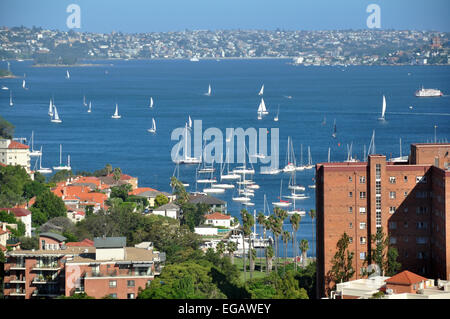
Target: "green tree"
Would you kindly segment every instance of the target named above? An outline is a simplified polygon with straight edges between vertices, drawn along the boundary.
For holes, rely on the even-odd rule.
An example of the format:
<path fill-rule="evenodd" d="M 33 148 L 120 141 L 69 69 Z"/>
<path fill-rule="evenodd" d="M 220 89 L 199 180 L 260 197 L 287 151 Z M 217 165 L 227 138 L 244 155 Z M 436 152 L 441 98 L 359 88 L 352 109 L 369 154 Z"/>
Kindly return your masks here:
<path fill-rule="evenodd" d="M 62 216 L 65 217 L 67 212 L 66 207 L 62 199 L 52 193 L 52 192 L 48 190 L 36 197 L 36 200 L 32 207 L 40 210 L 46 216 L 47 220 L 51 218 Z"/>
<path fill-rule="evenodd" d="M 298 214 L 296 213 L 290 216 L 290 221 L 292 229 L 293 234 L 292 239 L 293 254 L 295 258 L 295 264 L 294 262 L 295 268 L 296 271 L 297 269 L 297 254 L 298 250 L 296 245 L 297 241 L 296 237 L 300 224 L 301 220 L 301 216 Z"/>
<path fill-rule="evenodd" d="M 132 190 L 132 186 L 129 184 L 123 184 L 123 185 L 111 187 L 111 191 L 110 198 L 121 198 L 123 202 L 127 201 L 128 195 L 131 190 Z"/>
<path fill-rule="evenodd" d="M 389 276 L 393 276 L 398 273 L 401 269 L 401 263 L 398 262 L 397 259 L 399 255 L 397 248 L 393 247 L 389 247 L 388 249 L 387 258 L 387 264 L 386 275 Z"/>
<path fill-rule="evenodd" d="M 173 194 L 176 195 L 176 203 L 181 206 L 182 206 L 187 203 L 189 199 L 189 195 L 185 189 L 182 182 L 177 179 L 177 178 L 173 176 L 170 183 L 173 190 Z"/>
<path fill-rule="evenodd" d="M 337 251 L 331 261 L 332 266 L 330 271 L 328 272 L 326 280 L 328 284 L 332 284 L 334 286 L 330 289 L 334 289 L 336 283 L 348 281 L 351 279 L 355 272 L 352 263 L 353 263 L 354 253 L 349 251 L 348 248 L 350 241 L 349 237 L 344 231 L 344 233 L 337 243 Z"/>
<path fill-rule="evenodd" d="M 24 185 L 23 192 L 23 196 L 24 196 L 26 200 L 28 200 L 35 196 L 37 196 L 49 189 L 43 184 L 39 182 L 35 181 L 30 181 Z"/>
<path fill-rule="evenodd" d="M 20 166 L 11 166 L 9 165 L 5 167 L 0 166 L 0 207 L 15 207 L 16 205 L 24 203 L 25 201 L 23 194 L 24 185 L 32 180 L 31 179 L 24 168 Z"/>
<path fill-rule="evenodd" d="M 228 241 L 226 247 L 226 249 L 228 253 L 232 264 L 234 265 L 234 252 L 237 250 L 237 246 L 236 242 L 230 241 Z"/>
<path fill-rule="evenodd" d="M 217 242 L 216 251 L 221 257 L 225 251 L 226 247 L 225 248 L 225 243 L 221 241 L 218 244 Z"/>
<path fill-rule="evenodd" d="M 114 167 L 113 174 L 113 178 L 116 182 L 120 180 L 122 173 L 121 169 L 117 167 L 115 169 Z"/>
<path fill-rule="evenodd" d="M 262 212 L 258 212 L 257 217 L 257 223 L 262 227 L 263 239 L 265 243 L 266 235 L 266 218 Z M 260 272 L 262 272 L 263 271 L 262 260 L 261 258 L 260 260 Z M 264 249 L 265 251 L 265 248 Z M 265 252 L 264 253 L 265 255 Z"/>
<path fill-rule="evenodd" d="M 286 230 L 282 232 L 282 239 L 284 246 L 285 253 L 284 255 L 285 259 L 284 264 L 284 272 L 286 272 L 287 254 L 287 249 L 288 243 L 291 238 L 291 237 L 290 233 Z"/>
<path fill-rule="evenodd" d="M 14 129 L 15 129 L 14 125 L 13 125 L 2 117 L 1 115 L 0 117 L 0 137 L 3 138 L 8 139 L 12 139 L 14 134 Z"/>
<path fill-rule="evenodd" d="M 270 273 L 272 270 L 272 259 L 274 255 L 273 247 L 272 246 L 268 246 L 265 251 L 266 259 L 266 273 Z"/>
<path fill-rule="evenodd" d="M 50 183 L 59 183 L 57 182 L 67 181 L 69 178 L 74 177 L 74 176 L 71 170 L 61 170 L 54 174 L 49 180 Z"/>
<path fill-rule="evenodd" d="M 315 236 L 314 221 L 316 217 L 316 213 L 315 209 L 310 209 L 309 213 L 311 220 L 312 233 L 313 237 L 312 243 L 315 244 Z M 314 247 L 313 245 L 312 250 L 315 251 L 315 246 Z"/>
<path fill-rule="evenodd" d="M 308 240 L 304 239 L 302 239 L 299 246 L 300 246 L 300 250 L 302 254 L 302 266 L 303 268 L 306 267 L 307 263 L 307 252 L 309 248 L 309 245 Z"/>
<path fill-rule="evenodd" d="M 169 203 L 169 199 L 163 194 L 158 194 L 155 199 L 155 208 L 157 208 L 168 203 Z"/>

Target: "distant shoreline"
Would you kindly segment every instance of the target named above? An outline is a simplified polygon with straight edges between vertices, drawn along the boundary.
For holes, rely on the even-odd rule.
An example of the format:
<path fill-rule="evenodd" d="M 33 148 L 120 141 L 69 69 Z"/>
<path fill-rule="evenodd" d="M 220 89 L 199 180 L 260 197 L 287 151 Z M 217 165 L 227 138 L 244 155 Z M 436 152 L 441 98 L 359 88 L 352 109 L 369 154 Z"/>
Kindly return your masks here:
<path fill-rule="evenodd" d="M 6 76 L 0 76 L 0 79 L 8 79 L 19 78 L 19 76 L 13 75 L 8 75 Z"/>
<path fill-rule="evenodd" d="M 103 64 L 75 64 L 71 65 L 53 64 L 34 64 L 36 65 L 32 65 L 32 67 L 67 67 L 65 68 L 72 67 L 88 67 L 103 66 Z"/>

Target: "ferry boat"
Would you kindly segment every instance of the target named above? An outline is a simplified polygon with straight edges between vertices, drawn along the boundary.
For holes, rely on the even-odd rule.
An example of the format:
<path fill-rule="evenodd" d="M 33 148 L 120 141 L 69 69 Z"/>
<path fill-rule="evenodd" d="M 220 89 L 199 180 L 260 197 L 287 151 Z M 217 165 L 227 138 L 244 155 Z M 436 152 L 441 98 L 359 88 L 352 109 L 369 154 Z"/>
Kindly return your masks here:
<path fill-rule="evenodd" d="M 436 97 L 443 96 L 443 94 L 440 90 L 436 89 L 425 89 L 423 86 L 422 88 L 416 91 L 415 94 L 416 97 Z"/>

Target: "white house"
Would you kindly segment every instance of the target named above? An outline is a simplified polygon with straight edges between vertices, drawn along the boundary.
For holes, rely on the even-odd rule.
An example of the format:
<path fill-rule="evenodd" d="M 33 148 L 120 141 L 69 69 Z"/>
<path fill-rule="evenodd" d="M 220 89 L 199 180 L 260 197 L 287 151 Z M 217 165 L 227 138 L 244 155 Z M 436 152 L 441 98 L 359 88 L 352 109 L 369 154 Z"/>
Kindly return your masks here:
<path fill-rule="evenodd" d="M 13 140 L 0 138 L 0 163 L 7 165 L 19 165 L 26 169 L 27 173 L 31 174 L 30 173 L 30 155 L 29 146 Z"/>
<path fill-rule="evenodd" d="M 6 211 L 11 214 L 14 214 L 16 220 L 21 221 L 24 223 L 25 227 L 25 236 L 27 237 L 31 237 L 31 230 L 32 224 L 31 215 L 31 211 L 28 210 L 24 208 L 0 208 L 0 210 L 2 210 Z"/>
<path fill-rule="evenodd" d="M 202 236 L 213 236 L 218 235 L 218 228 L 212 227 L 205 227 L 198 226 L 200 227 L 195 227 L 194 230 L 195 233 Z"/>
<path fill-rule="evenodd" d="M 180 207 L 177 205 L 171 202 L 170 203 L 163 205 L 153 210 L 153 214 L 169 217 L 176 219 L 179 218 L 180 214 Z"/>
<path fill-rule="evenodd" d="M 222 226 L 228 228 L 230 228 L 231 224 L 231 216 L 227 215 L 217 212 L 214 213 L 205 215 L 205 225 Z"/>

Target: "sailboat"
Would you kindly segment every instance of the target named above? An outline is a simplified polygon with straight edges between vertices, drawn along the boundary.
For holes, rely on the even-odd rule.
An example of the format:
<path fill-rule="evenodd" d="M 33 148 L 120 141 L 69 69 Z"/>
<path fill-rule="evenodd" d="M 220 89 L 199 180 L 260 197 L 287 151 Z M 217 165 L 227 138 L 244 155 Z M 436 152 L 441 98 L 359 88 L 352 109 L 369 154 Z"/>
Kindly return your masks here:
<path fill-rule="evenodd" d="M 192 128 L 192 121 L 190 115 L 188 118 L 188 122 L 189 124 L 188 123 L 189 128 Z"/>
<path fill-rule="evenodd" d="M 294 151 L 293 148 L 293 144 L 290 136 L 288 137 L 287 156 L 286 165 L 283 169 L 283 172 L 291 172 L 296 170 L 295 159 Z"/>
<path fill-rule="evenodd" d="M 377 119 L 379 120 L 384 121 L 385 121 L 385 117 L 386 105 L 386 100 L 384 95 L 383 94 L 382 110 L 381 117 Z"/>
<path fill-rule="evenodd" d="M 119 115 L 118 110 L 118 105 L 116 102 L 116 106 L 114 115 L 112 115 L 112 118 L 115 119 L 120 119 L 121 117 L 121 115 Z"/>
<path fill-rule="evenodd" d="M 179 180 L 182 184 L 185 187 L 189 187 L 189 183 L 184 182 L 180 180 L 179 175 L 179 164 L 177 163 L 176 165 L 172 176 L 176 177 L 175 176 L 175 172 L 177 173 L 176 176 L 177 180 Z"/>
<path fill-rule="evenodd" d="M 238 182 L 239 187 L 238 192 L 238 196 L 236 197 L 232 197 L 232 200 L 238 202 L 244 203 L 248 203 L 252 201 L 249 195 L 253 193 L 245 190 L 245 184 L 246 186 L 248 181 L 247 181 L 245 176 L 246 172 L 246 147 L 244 142 L 244 161 L 242 173 L 243 173 L 242 177 L 242 181 Z M 244 185 L 244 189 L 242 189 L 243 184 Z M 252 205 L 247 205 L 250 206 Z"/>
<path fill-rule="evenodd" d="M 263 84 L 258 94 L 258 95 L 262 96 L 264 92 L 264 84 Z"/>
<path fill-rule="evenodd" d="M 85 94 L 83 97 L 83 105 L 86 106 L 87 106 Z"/>
<path fill-rule="evenodd" d="M 296 182 L 296 175 L 295 171 L 293 171 L 289 181 L 289 185 L 288 188 L 295 191 L 296 190 L 301 191 L 305 191 L 305 187 L 300 185 L 297 185 Z"/>
<path fill-rule="evenodd" d="M 51 122 L 56 123 L 61 123 L 62 121 L 59 117 L 56 106 L 54 104 L 53 106 L 54 110 L 52 120 L 51 118 Z"/>
<path fill-rule="evenodd" d="M 279 119 L 279 106 L 278 104 L 278 108 L 276 116 L 275 115 L 274 120 L 276 123 Z"/>
<path fill-rule="evenodd" d="M 184 139 L 185 143 L 184 148 L 184 153 L 183 158 L 177 161 L 176 162 L 180 164 L 198 164 L 202 162 L 201 156 L 200 158 L 192 157 L 188 156 L 187 141 L 188 133 L 187 135 L 188 129 L 188 125 L 186 122 L 185 127 L 185 134 Z"/>
<path fill-rule="evenodd" d="M 10 92 L 10 100 L 9 105 L 12 107 L 14 105 L 12 97 L 12 89 Z"/>
<path fill-rule="evenodd" d="M 305 169 L 310 169 L 314 168 L 314 166 L 312 162 L 312 159 L 310 151 L 310 146 L 308 146 L 308 163 L 305 167 Z"/>
<path fill-rule="evenodd" d="M 62 163 L 62 144 L 60 144 L 60 165 L 52 168 L 55 170 L 71 170 L 70 161 L 70 155 L 68 155 L 68 162 L 66 166 L 63 166 Z"/>
<path fill-rule="evenodd" d="M 54 100 L 50 99 L 49 106 L 48 114 L 49 116 L 53 116 L 53 101 Z"/>
<path fill-rule="evenodd" d="M 291 205 L 291 202 L 280 199 L 282 198 L 282 182 L 283 180 L 281 178 L 280 187 L 280 191 L 279 202 L 272 202 L 272 205 L 278 207 L 287 207 Z"/>
<path fill-rule="evenodd" d="M 261 102 L 260 103 L 257 111 L 258 113 L 258 115 L 267 115 L 269 113 L 266 108 L 265 102 L 264 102 L 263 98 L 261 98 Z"/>
<path fill-rule="evenodd" d="M 30 145 L 31 149 L 30 150 L 30 154 L 28 155 L 33 156 L 40 156 L 42 154 L 41 151 L 37 150 L 34 150 L 34 131 L 32 131 L 31 139 L 30 141 Z"/>
<path fill-rule="evenodd" d="M 26 82 L 27 81 L 23 80 L 22 85 L 23 89 L 27 90 L 28 88 L 26 86 Z"/>
<path fill-rule="evenodd" d="M 241 176 L 239 174 L 230 172 L 229 163 L 228 158 L 229 154 L 227 151 L 227 159 L 226 164 L 224 163 L 221 168 L 221 171 L 220 180 L 235 180 L 240 179 Z M 225 166 L 227 166 L 227 173 L 225 174 L 224 175 Z"/>
<path fill-rule="evenodd" d="M 336 119 L 334 119 L 333 131 L 332 136 L 334 138 L 336 138 L 337 134 L 336 127 Z"/>
<path fill-rule="evenodd" d="M 402 156 L 402 140 L 400 137 L 400 143 L 399 147 L 400 151 L 400 156 L 398 157 L 392 158 L 391 157 L 390 162 L 404 162 L 408 161 L 408 155 L 404 156 Z"/>
<path fill-rule="evenodd" d="M 52 173 L 52 169 L 48 168 L 43 168 L 42 165 L 42 147 L 41 145 L 39 160 L 39 169 L 36 171 L 42 174 L 48 174 Z"/>
<path fill-rule="evenodd" d="M 306 215 L 306 211 L 298 209 L 297 210 L 295 206 L 296 204 L 296 200 L 299 199 L 304 199 L 309 197 L 302 195 L 304 194 L 295 194 L 295 189 L 291 195 L 292 196 L 285 196 L 293 199 L 293 209 L 287 211 L 287 215 L 290 216 L 296 214 L 301 215 L 299 216 L 304 216 Z"/>
<path fill-rule="evenodd" d="M 70 79 L 70 75 L 69 70 L 66 70 L 66 79 Z"/>
<path fill-rule="evenodd" d="M 89 107 L 87 112 L 90 113 L 91 113 L 92 109 L 90 108 L 92 108 L 91 101 L 89 103 Z"/>
<path fill-rule="evenodd" d="M 152 118 L 152 127 L 150 129 L 146 130 L 151 133 L 156 133 L 156 125 L 155 120 L 156 119 Z"/>
<path fill-rule="evenodd" d="M 152 108 L 153 108 L 154 102 L 152 97 L 151 96 L 150 101 L 149 107 Z"/>
<path fill-rule="evenodd" d="M 211 85 L 209 85 L 208 88 L 208 92 L 205 93 L 206 96 L 211 96 Z"/>
<path fill-rule="evenodd" d="M 303 165 L 303 146 L 301 143 L 300 158 L 300 165 L 296 167 L 296 170 L 301 171 L 305 169 L 306 167 L 307 166 Z"/>

